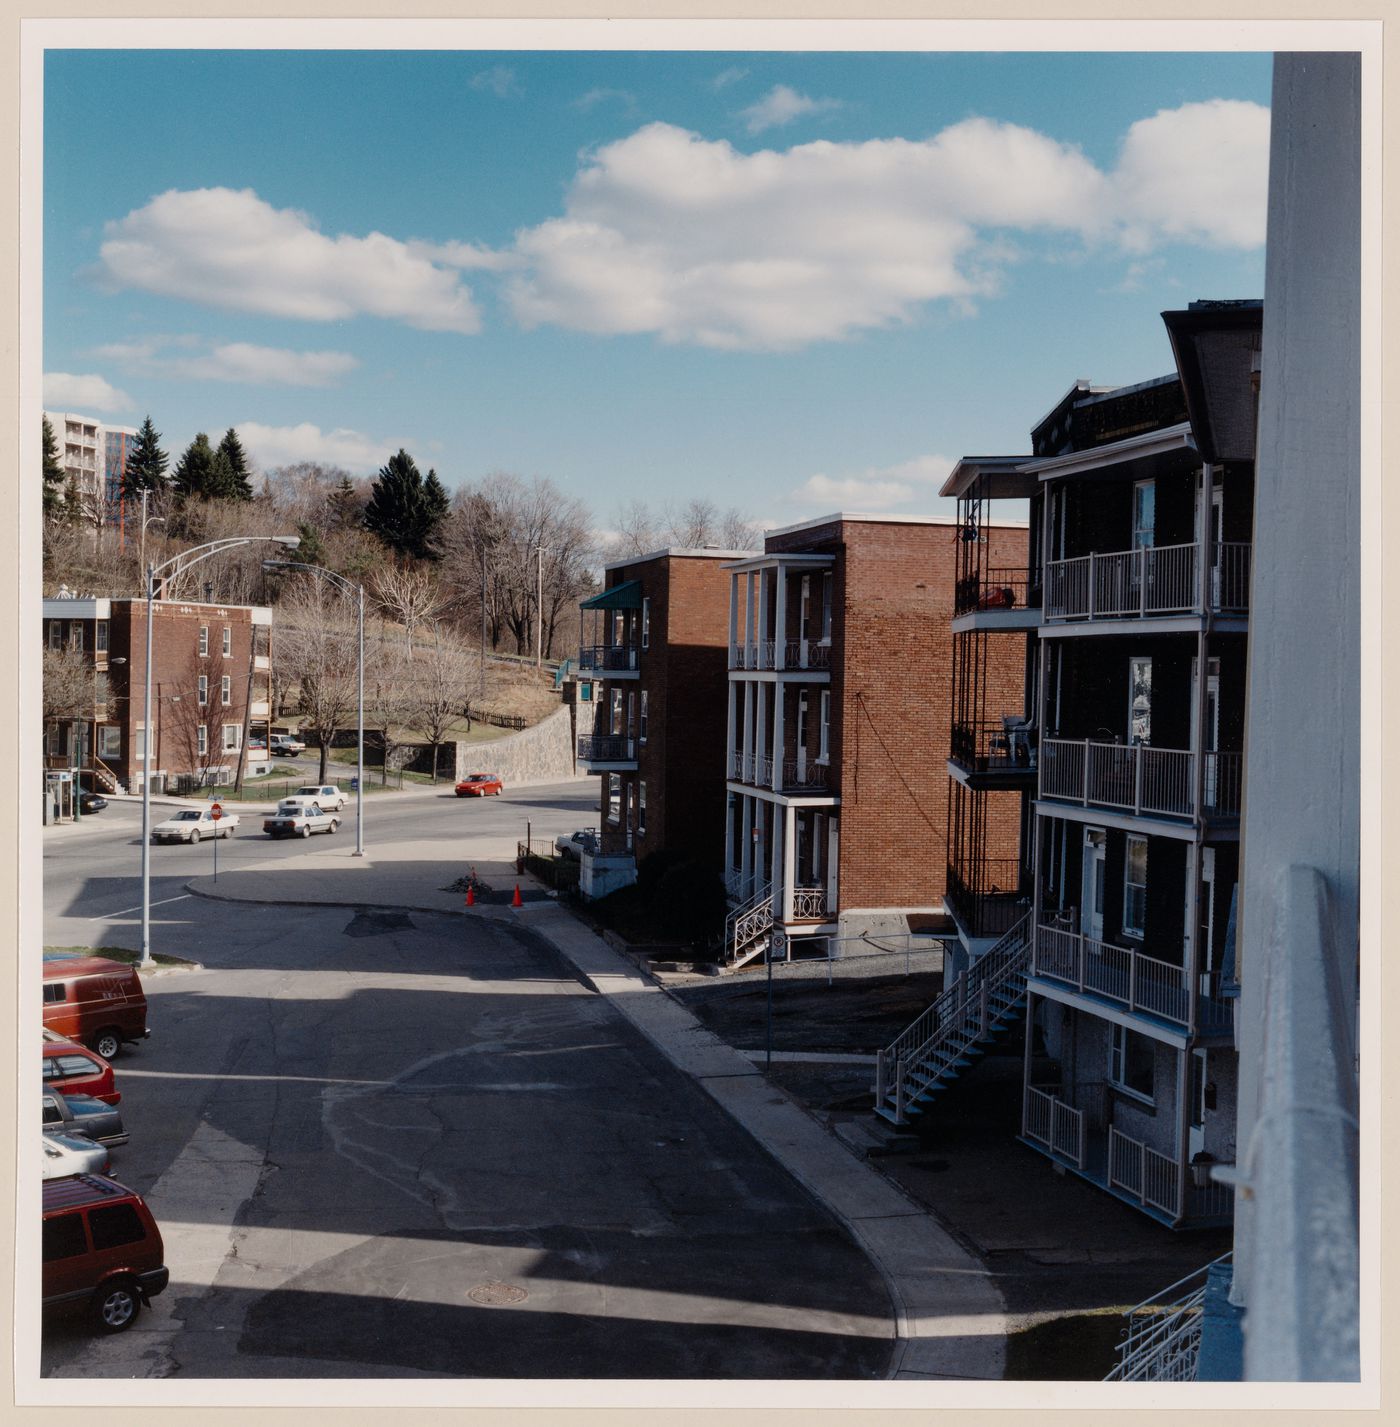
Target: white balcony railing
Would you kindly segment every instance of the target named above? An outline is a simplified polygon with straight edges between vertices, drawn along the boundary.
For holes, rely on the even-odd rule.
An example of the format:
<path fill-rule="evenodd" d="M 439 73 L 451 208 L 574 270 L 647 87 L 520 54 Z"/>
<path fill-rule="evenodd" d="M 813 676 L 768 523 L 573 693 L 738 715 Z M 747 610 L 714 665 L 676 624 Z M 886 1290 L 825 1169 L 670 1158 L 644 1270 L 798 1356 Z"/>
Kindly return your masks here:
<path fill-rule="evenodd" d="M 1110 1187 L 1120 1189 L 1137 1198 L 1144 1204 L 1159 1209 L 1175 1219 L 1181 1216 L 1181 1196 L 1183 1173 L 1177 1159 L 1154 1150 L 1143 1142 L 1122 1134 L 1116 1127 L 1110 1126 L 1108 1144 L 1108 1181 Z"/>
<path fill-rule="evenodd" d="M 1078 1168 L 1082 1168 L 1084 1159 L 1084 1130 L 1082 1113 L 1056 1096 L 1027 1085 L 1023 1109 L 1023 1133 L 1025 1137 L 1066 1158 Z"/>
<path fill-rule="evenodd" d="M 1126 744 L 1047 738 L 1042 743 L 1039 764 L 1039 796 L 1138 814 L 1189 817 L 1196 816 L 1196 755 L 1188 750 L 1164 749 L 1142 744 Z M 1204 813 L 1227 818 L 1240 815 L 1241 755 L 1236 752 L 1208 752 L 1204 772 Z"/>
<path fill-rule="evenodd" d="M 827 895 L 825 887 L 796 887 L 793 894 L 792 910 L 790 916 L 790 920 L 819 920 L 827 916 Z"/>
<path fill-rule="evenodd" d="M 1203 613 L 1198 564 L 1201 547 L 1195 542 L 1080 556 L 1047 564 L 1044 616 L 1047 621 L 1078 619 L 1111 619 Z M 1211 611 L 1222 613 L 1244 613 L 1248 608 L 1250 545 L 1246 542 L 1212 542 L 1205 601 Z"/>
<path fill-rule="evenodd" d="M 782 776 L 782 786 L 786 789 L 826 789 L 828 781 L 828 768 L 826 764 L 810 761 L 800 763 L 795 760 L 786 760 L 783 765 Z"/>

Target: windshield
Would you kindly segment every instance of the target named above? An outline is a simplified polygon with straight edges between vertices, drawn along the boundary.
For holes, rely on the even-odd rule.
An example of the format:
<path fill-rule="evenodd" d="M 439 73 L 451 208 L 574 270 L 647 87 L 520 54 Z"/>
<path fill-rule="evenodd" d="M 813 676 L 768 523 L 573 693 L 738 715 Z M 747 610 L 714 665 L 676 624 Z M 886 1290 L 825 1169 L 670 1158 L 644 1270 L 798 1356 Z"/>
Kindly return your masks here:
<path fill-rule="evenodd" d="M 193 810 L 178 813 L 174 816 L 173 821 L 183 821 L 198 820 L 202 814 L 198 811 Z"/>

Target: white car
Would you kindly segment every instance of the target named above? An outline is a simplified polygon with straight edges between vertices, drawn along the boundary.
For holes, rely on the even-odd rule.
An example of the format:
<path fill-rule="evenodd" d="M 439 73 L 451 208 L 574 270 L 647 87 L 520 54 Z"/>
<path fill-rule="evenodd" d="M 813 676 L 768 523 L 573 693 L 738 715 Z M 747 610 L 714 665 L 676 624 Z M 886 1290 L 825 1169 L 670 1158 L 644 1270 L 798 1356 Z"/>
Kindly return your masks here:
<path fill-rule="evenodd" d="M 577 830 L 569 834 L 562 834 L 556 838 L 555 847 L 559 855 L 579 859 L 583 850 L 595 851 L 599 835 L 596 828 Z"/>
<path fill-rule="evenodd" d="M 105 1174 L 110 1166 L 110 1156 L 106 1147 L 83 1137 L 45 1132 L 42 1136 L 43 1179 L 47 1180 L 79 1174 Z"/>
<path fill-rule="evenodd" d="M 295 796 L 280 801 L 275 812 L 263 821 L 263 831 L 273 838 L 293 836 L 308 837 L 314 832 L 335 833 L 340 823 L 339 817 L 324 810 L 312 798 Z"/>
<path fill-rule="evenodd" d="M 308 798 L 318 802 L 323 811 L 341 811 L 346 801 L 345 795 L 335 785 L 308 785 L 297 789 L 293 796 L 299 798 Z"/>
<path fill-rule="evenodd" d="M 275 756 L 294 756 L 305 751 L 306 744 L 293 735 L 273 734 L 270 737 L 270 751 Z"/>
<path fill-rule="evenodd" d="M 151 829 L 152 842 L 178 842 L 197 843 L 204 837 L 232 837 L 239 821 L 238 815 L 224 811 L 219 819 L 215 820 L 209 808 L 192 808 L 180 810 Z"/>

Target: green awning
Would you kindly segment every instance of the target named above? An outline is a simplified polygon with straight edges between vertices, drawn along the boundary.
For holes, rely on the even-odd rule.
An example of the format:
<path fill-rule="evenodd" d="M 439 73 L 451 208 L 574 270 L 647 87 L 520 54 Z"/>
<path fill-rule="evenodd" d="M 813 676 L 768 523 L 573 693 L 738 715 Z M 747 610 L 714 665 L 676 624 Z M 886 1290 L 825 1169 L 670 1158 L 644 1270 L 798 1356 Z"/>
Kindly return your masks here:
<path fill-rule="evenodd" d="M 642 586 L 640 581 L 633 580 L 621 583 L 581 602 L 580 608 L 584 610 L 597 609 L 613 610 L 628 609 L 640 609 L 642 602 Z"/>

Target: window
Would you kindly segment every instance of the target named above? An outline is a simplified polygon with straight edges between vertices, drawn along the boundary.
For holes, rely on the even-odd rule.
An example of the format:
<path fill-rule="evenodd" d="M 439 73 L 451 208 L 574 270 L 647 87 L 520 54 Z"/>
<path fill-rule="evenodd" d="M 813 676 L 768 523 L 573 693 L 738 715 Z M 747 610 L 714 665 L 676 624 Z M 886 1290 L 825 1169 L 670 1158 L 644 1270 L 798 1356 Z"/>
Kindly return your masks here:
<path fill-rule="evenodd" d="M 43 1000 L 46 1004 L 64 1002 L 67 998 L 67 986 L 62 983 L 45 983 L 43 987 Z"/>
<path fill-rule="evenodd" d="M 102 1206 L 91 1210 L 88 1216 L 94 1250 L 98 1251 L 140 1242 L 146 1237 L 145 1229 L 134 1206 L 129 1203 Z"/>
<path fill-rule="evenodd" d="M 97 621 L 95 625 L 95 650 L 100 653 L 106 653 L 109 649 L 109 621 Z"/>
<path fill-rule="evenodd" d="M 817 761 L 824 764 L 829 762 L 829 734 L 831 697 L 830 690 L 821 690 L 820 697 L 819 748 Z"/>
<path fill-rule="evenodd" d="M 621 776 L 617 773 L 608 773 L 607 778 L 607 820 L 615 824 L 620 821 L 621 809 Z"/>
<path fill-rule="evenodd" d="M 1144 936 L 1147 869 L 1147 839 L 1129 836 L 1126 840 L 1125 867 L 1125 883 L 1122 928 L 1123 935 L 1140 939 Z"/>
<path fill-rule="evenodd" d="M 629 690 L 627 696 L 627 713 L 626 732 L 629 740 L 635 736 L 636 700 L 635 691 Z"/>
<path fill-rule="evenodd" d="M 645 836 L 646 830 L 646 784 L 644 780 L 639 780 L 638 785 L 637 820 L 637 836 Z"/>
<path fill-rule="evenodd" d="M 82 1213 L 70 1213 L 43 1221 L 42 1258 L 45 1262 L 74 1257 L 86 1253 L 87 1245 Z"/>
<path fill-rule="evenodd" d="M 1108 1079 L 1120 1090 L 1152 1103 L 1154 1092 L 1154 1047 L 1151 1039 L 1115 1024 L 1113 1028 Z"/>
<path fill-rule="evenodd" d="M 197 754 L 202 758 L 206 756 L 208 752 L 208 729 L 206 724 L 201 723 L 197 729 Z"/>
<path fill-rule="evenodd" d="M 636 792 L 635 785 L 629 782 L 626 791 L 626 815 L 624 832 L 626 848 L 630 850 L 633 845 L 633 836 L 635 820 L 635 802 Z"/>
<path fill-rule="evenodd" d="M 832 601 L 833 579 L 831 572 L 827 571 L 821 576 L 821 626 L 820 643 L 829 644 L 831 639 L 832 619 Z"/>
<path fill-rule="evenodd" d="M 226 658 L 230 657 L 232 652 L 232 631 L 230 626 L 224 626 L 222 630 L 222 655 Z"/>
<path fill-rule="evenodd" d="M 201 625 L 199 628 L 198 649 L 199 656 L 207 656 L 209 651 L 209 629 L 207 625 Z"/>
<path fill-rule="evenodd" d="M 71 621 L 70 625 L 69 642 L 72 649 L 79 652 L 84 650 L 84 625 L 79 621 Z"/>
<path fill-rule="evenodd" d="M 48 642 L 50 649 L 57 651 L 62 648 L 63 632 L 63 625 L 61 620 L 50 620 L 48 627 Z"/>
<path fill-rule="evenodd" d="M 208 702 L 208 675 L 200 674 L 197 680 L 197 701 L 200 706 L 205 706 Z"/>
<path fill-rule="evenodd" d="M 119 726 L 113 725 L 101 725 L 98 731 L 98 746 L 99 756 L 105 760 L 121 759 L 121 730 Z"/>
<path fill-rule="evenodd" d="M 642 743 L 646 743 L 648 731 L 648 691 L 644 689 L 640 691 L 640 703 L 638 733 L 639 738 Z"/>
<path fill-rule="evenodd" d="M 241 725 L 237 723 L 227 723 L 222 726 L 222 748 L 225 753 L 236 752 L 241 748 L 241 736 L 242 732 Z"/>
<path fill-rule="evenodd" d="M 579 698 L 580 702 L 591 702 L 593 699 L 593 685 L 591 681 L 580 681 L 579 686 Z"/>
<path fill-rule="evenodd" d="M 1149 480 L 1135 483 L 1133 503 L 1133 549 L 1152 548 L 1154 541 L 1155 507 L 1155 482 Z"/>
<path fill-rule="evenodd" d="M 810 575 L 803 574 L 800 581 L 800 597 L 799 636 L 802 641 L 807 641 L 811 635 L 811 579 Z"/>
<path fill-rule="evenodd" d="M 650 614 L 650 598 L 644 596 L 641 607 L 641 647 L 644 651 L 649 648 Z"/>
<path fill-rule="evenodd" d="M 808 694 L 806 689 L 802 689 L 798 695 L 796 715 L 795 742 L 796 751 L 799 757 L 805 757 L 807 741 L 808 719 Z"/>
<path fill-rule="evenodd" d="M 145 753 L 145 732 L 144 727 L 138 727 L 133 732 L 133 744 L 131 752 L 133 759 L 144 759 Z"/>
<path fill-rule="evenodd" d="M 1129 660 L 1130 703 L 1129 718 L 1129 742 L 1133 744 L 1149 744 L 1151 739 L 1152 659 L 1148 657 L 1134 657 Z"/>
<path fill-rule="evenodd" d="M 623 701 L 623 693 L 620 687 L 614 686 L 610 691 L 610 716 L 609 733 L 615 736 L 622 733 Z"/>
<path fill-rule="evenodd" d="M 231 676 L 225 674 L 221 679 L 220 691 L 221 697 L 221 704 L 228 707 L 231 703 Z"/>

